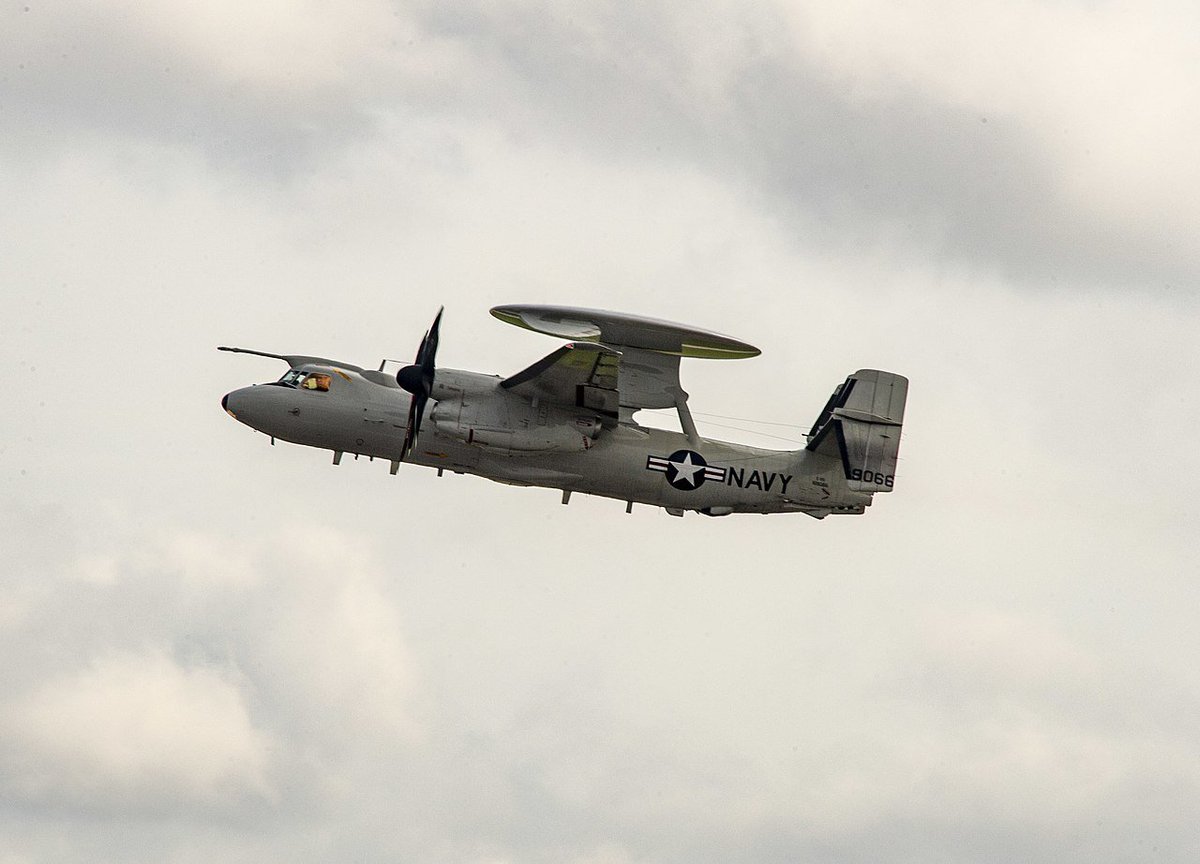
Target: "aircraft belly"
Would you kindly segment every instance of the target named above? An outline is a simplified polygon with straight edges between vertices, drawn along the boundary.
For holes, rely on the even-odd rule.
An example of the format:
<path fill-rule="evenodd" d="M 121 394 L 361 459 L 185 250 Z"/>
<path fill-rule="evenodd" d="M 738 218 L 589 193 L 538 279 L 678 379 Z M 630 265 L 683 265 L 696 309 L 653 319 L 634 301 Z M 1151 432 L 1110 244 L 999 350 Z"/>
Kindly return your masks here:
<path fill-rule="evenodd" d="M 728 507 L 733 512 L 768 512 L 788 509 L 787 493 L 792 491 L 798 465 L 796 454 L 775 453 L 706 441 L 694 451 L 685 436 L 660 430 L 624 431 L 603 435 L 588 452 L 515 457 L 483 454 L 473 472 L 500 482 L 553 487 L 640 503 L 687 510 Z M 691 452 L 694 458 L 709 464 L 703 471 L 690 465 L 682 480 L 669 465 L 669 457 L 682 451 Z"/>
<path fill-rule="evenodd" d="M 265 385 L 252 388 L 248 405 L 238 419 L 274 438 L 306 446 L 393 459 L 399 458 L 407 423 L 407 399 L 384 402 L 367 402 L 337 398 L 333 393 L 305 392 L 290 388 Z"/>
<path fill-rule="evenodd" d="M 437 433 L 432 424 L 423 425 L 412 452 L 408 456 L 407 461 L 418 465 L 468 473 L 484 474 L 478 467 L 484 458 L 479 447 L 467 445 L 447 435 Z"/>

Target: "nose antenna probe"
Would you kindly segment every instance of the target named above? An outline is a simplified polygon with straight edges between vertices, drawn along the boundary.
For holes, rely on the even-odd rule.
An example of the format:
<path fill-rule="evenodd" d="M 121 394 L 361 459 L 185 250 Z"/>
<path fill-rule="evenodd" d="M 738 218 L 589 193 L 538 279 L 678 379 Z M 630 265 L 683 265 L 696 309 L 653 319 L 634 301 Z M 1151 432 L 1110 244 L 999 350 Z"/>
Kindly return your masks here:
<path fill-rule="evenodd" d="M 308 364 L 314 364 L 338 367 L 357 372 L 362 372 L 363 368 L 355 364 L 330 358 L 308 355 L 288 355 L 238 347 L 218 346 L 217 350 L 222 352 L 241 353 L 281 360 L 287 363 L 292 369 Z"/>

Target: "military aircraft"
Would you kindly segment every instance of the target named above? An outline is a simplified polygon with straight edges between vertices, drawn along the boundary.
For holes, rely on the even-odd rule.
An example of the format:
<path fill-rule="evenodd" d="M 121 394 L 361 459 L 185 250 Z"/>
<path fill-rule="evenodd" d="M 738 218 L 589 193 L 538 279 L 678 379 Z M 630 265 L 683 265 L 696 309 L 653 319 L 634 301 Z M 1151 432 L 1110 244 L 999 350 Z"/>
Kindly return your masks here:
<path fill-rule="evenodd" d="M 393 475 L 404 462 L 516 485 L 561 489 L 564 505 L 574 491 L 624 501 L 629 513 L 635 502 L 664 508 L 670 515 L 799 512 L 820 519 L 831 514 L 862 514 L 876 493 L 893 491 L 908 381 L 898 374 L 868 369 L 856 371 L 834 390 L 799 450 L 776 451 L 700 437 L 678 377 L 681 358 L 735 359 L 757 356 L 760 350 L 736 339 L 684 325 L 616 312 L 560 306 L 504 305 L 489 310 L 501 321 L 570 341 L 522 371 L 508 377 L 436 367 L 441 309 L 420 344 L 415 361 L 394 374 L 376 369 L 316 356 L 276 354 L 241 348 L 218 348 L 282 360 L 290 367 L 280 380 L 235 390 L 222 397 L 221 406 L 237 420 L 275 439 L 332 451 L 335 466 L 346 453 L 388 460 Z M 682 433 L 639 425 L 634 416 L 639 409 L 675 409 Z"/>

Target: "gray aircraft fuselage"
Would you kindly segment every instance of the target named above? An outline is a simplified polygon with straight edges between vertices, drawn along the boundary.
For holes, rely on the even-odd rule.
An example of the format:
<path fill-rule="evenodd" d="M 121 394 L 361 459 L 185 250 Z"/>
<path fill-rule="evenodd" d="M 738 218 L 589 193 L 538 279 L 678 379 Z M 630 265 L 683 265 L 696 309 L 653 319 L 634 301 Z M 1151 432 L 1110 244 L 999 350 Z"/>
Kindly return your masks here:
<path fill-rule="evenodd" d="M 393 472 L 402 462 L 475 475 L 506 484 L 547 487 L 662 507 L 677 516 L 690 509 L 707 514 L 801 512 L 814 516 L 863 513 L 872 495 L 848 487 L 841 460 L 805 449 L 778 452 L 626 423 L 603 425 L 586 411 L 524 399 L 502 388 L 500 376 L 440 368 L 411 453 L 402 455 L 411 398 L 388 373 L 308 362 L 291 370 L 292 383 L 276 382 L 232 390 L 221 404 L 235 419 L 275 439 L 334 451 L 336 463 L 344 452 L 391 461 Z M 327 375 L 327 390 L 304 389 L 295 373 Z"/>

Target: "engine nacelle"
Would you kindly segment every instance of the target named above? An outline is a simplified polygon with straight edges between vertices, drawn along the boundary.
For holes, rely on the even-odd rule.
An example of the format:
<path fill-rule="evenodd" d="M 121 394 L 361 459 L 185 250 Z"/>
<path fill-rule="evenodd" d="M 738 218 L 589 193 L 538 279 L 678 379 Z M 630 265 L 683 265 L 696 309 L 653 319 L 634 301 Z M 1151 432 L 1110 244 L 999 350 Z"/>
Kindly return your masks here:
<path fill-rule="evenodd" d="M 523 400 L 476 399 L 466 398 L 441 401 L 435 405 L 430 416 L 438 431 L 464 443 L 513 455 L 553 452 L 577 452 L 589 449 L 603 427 L 597 417 L 545 406 L 534 407 Z"/>

